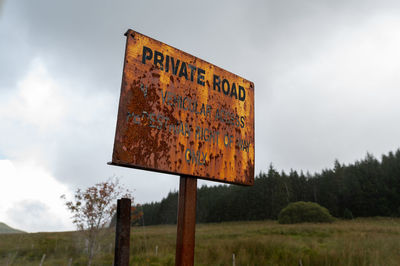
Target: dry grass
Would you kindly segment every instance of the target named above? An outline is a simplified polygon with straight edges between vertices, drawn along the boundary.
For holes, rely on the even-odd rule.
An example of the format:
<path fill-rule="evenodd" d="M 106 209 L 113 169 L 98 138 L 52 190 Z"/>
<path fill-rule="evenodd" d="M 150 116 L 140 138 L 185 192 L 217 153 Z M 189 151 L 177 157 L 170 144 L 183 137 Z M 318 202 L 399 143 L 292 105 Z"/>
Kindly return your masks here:
<path fill-rule="evenodd" d="M 337 221 L 331 224 L 311 224 L 281 225 L 274 221 L 238 222 L 215 224 L 201 224 L 196 226 L 196 242 L 195 265 L 232 265 L 232 253 L 236 258 L 236 265 L 299 265 L 299 260 L 304 265 L 400 265 L 400 219 L 380 218 L 371 218 L 348 221 Z M 8 261 L 15 265 L 38 265 L 43 254 L 46 253 L 46 265 L 67 265 L 69 258 L 73 258 L 73 265 L 85 265 L 84 241 L 77 232 L 66 232 L 64 233 L 51 233 L 16 235 L 0 235 L 0 265 L 5 265 Z M 174 265 L 176 226 L 169 225 L 163 226 L 136 227 L 132 229 L 131 254 L 131 261 L 133 265 Z M 112 265 L 114 234 L 108 230 L 104 235 L 94 265 Z M 158 246 L 158 253 L 156 256 L 156 246 Z"/>

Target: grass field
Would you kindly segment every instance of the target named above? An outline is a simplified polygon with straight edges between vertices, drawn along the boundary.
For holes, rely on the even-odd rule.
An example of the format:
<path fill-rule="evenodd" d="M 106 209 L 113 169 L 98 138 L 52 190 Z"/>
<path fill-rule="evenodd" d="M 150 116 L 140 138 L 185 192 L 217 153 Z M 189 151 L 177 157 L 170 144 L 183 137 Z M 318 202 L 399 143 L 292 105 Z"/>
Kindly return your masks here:
<path fill-rule="evenodd" d="M 400 265 L 400 219 L 382 218 L 370 218 L 347 221 L 337 221 L 331 224 L 311 224 L 281 225 L 274 221 L 238 222 L 215 224 L 199 224 L 196 228 L 196 238 L 195 265 L 232 265 L 232 254 L 235 254 L 236 265 L 300 265 L 336 265 Z M 38 265 L 45 253 L 44 265 L 67 265 L 72 258 L 72 265 L 86 265 L 85 241 L 79 232 L 64 232 L 62 233 L 45 233 L 0 235 L 0 265 Z M 134 227 L 131 233 L 131 265 L 174 265 L 176 226 L 160 226 Z M 114 234 L 110 229 L 103 233 L 93 265 L 112 265 Z"/>

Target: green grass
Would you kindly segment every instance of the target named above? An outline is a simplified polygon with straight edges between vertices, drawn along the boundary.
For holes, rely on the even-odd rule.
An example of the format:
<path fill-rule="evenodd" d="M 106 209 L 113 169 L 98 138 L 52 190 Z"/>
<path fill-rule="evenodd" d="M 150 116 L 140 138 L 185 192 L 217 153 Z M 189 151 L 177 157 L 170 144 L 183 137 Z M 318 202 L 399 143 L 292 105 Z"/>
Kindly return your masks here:
<path fill-rule="evenodd" d="M 285 225 L 279 224 L 275 221 L 237 222 L 214 224 L 199 224 L 196 228 L 196 238 L 195 265 L 232 265 L 232 253 L 236 258 L 236 265 L 299 265 L 299 260 L 304 265 L 400 265 L 400 219 L 382 218 L 369 218 L 344 221 L 339 220 L 331 224 L 315 224 L 307 223 L 291 225 Z M 68 265 L 68 260 L 72 258 L 73 265 L 86 265 L 85 242 L 80 232 L 56 233 L 16 234 L 0 235 L 0 265 L 34 265 L 38 266 L 42 257 L 46 253 L 45 265 Z M 131 230 L 131 265 L 174 265 L 176 230 L 176 226 L 159 226 L 136 227 Z M 114 237 L 112 230 L 107 230 L 103 233 L 93 265 L 112 265 Z M 158 255 L 154 254 L 158 245 Z"/>

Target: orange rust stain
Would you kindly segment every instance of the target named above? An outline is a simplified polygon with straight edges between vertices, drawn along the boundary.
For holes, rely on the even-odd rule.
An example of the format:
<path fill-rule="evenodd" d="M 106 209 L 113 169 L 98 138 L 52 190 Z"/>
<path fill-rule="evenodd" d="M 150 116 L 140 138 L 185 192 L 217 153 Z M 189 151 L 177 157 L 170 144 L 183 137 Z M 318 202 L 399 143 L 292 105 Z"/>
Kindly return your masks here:
<path fill-rule="evenodd" d="M 129 30 L 127 34 L 127 41 L 115 140 L 112 160 L 114 164 L 175 174 L 188 175 L 211 180 L 237 184 L 250 185 L 254 184 L 254 164 L 255 160 L 254 137 L 254 87 L 253 83 L 198 58 L 136 32 Z M 243 86 L 246 96 L 244 101 L 235 98 L 213 89 L 213 81 L 214 75 L 237 86 Z M 178 99 L 187 99 L 186 103 L 191 102 L 197 102 L 199 112 L 203 104 L 210 107 L 209 115 L 202 113 L 198 114 L 184 109 Z M 233 125 L 216 119 L 216 110 L 220 113 L 222 109 L 239 117 L 239 125 Z M 174 63 L 187 64 L 187 80 L 184 75 L 179 75 L 179 66 L 176 74 L 172 73 L 172 64 L 166 69 L 167 56 L 174 59 Z M 208 141 L 198 139 L 196 135 L 196 127 L 210 130 L 214 134 L 214 138 Z M 198 69 L 204 70 L 203 76 L 204 86 L 196 82 L 200 72 L 194 71 L 193 82 L 191 76 L 193 69 L 188 68 L 189 64 Z M 144 47 L 149 48 L 153 53 L 151 59 L 147 59 L 142 63 Z M 164 57 L 163 61 L 156 63 L 154 59 L 156 51 Z M 243 117 L 244 127 L 240 125 L 240 117 Z M 173 106 L 174 98 L 177 102 Z M 191 151 L 189 156 L 187 150 Z M 228 140 L 225 135 L 229 136 Z"/>

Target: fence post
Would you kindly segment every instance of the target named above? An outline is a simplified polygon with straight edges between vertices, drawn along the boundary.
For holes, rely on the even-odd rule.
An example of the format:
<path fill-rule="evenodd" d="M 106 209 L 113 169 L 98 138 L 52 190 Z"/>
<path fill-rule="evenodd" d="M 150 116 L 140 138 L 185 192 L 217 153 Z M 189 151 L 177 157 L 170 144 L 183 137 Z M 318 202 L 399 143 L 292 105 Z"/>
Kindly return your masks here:
<path fill-rule="evenodd" d="M 47 254 L 43 254 L 42 258 L 40 262 L 40 266 L 42 266 L 44 262 L 46 255 Z"/>
<path fill-rule="evenodd" d="M 122 198 L 117 201 L 117 213 L 116 232 L 115 247 L 114 266 L 129 266 L 129 261 L 130 239 L 130 229 L 131 207 L 131 200 L 127 198 Z"/>

